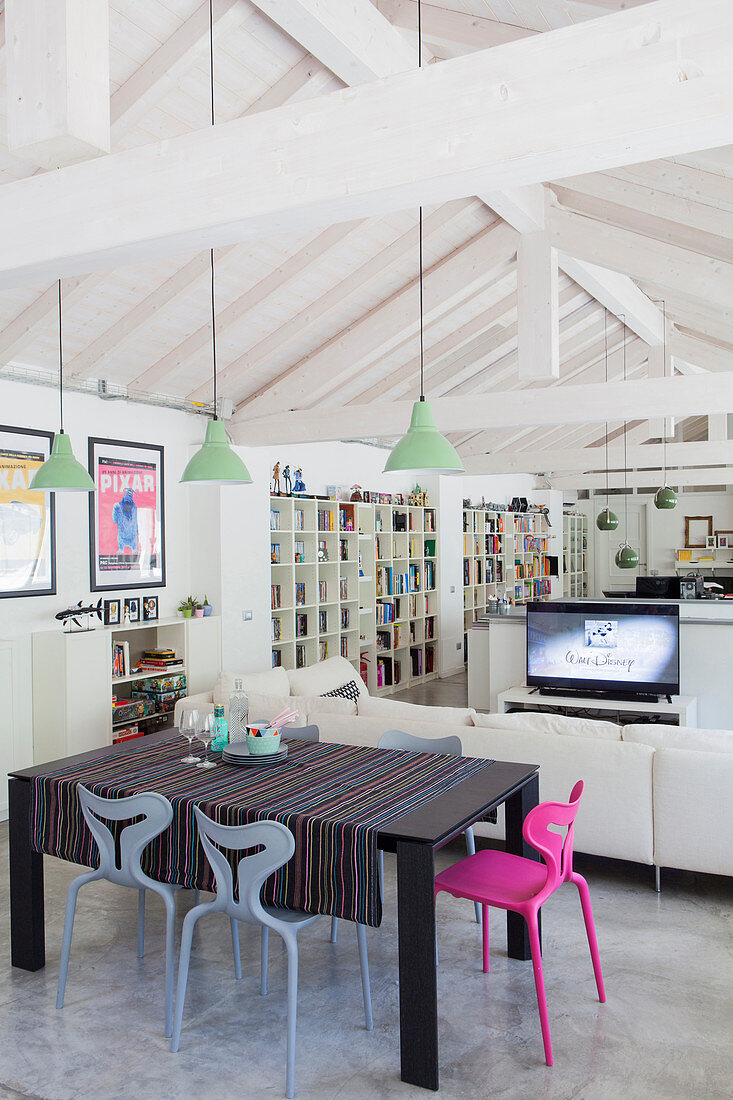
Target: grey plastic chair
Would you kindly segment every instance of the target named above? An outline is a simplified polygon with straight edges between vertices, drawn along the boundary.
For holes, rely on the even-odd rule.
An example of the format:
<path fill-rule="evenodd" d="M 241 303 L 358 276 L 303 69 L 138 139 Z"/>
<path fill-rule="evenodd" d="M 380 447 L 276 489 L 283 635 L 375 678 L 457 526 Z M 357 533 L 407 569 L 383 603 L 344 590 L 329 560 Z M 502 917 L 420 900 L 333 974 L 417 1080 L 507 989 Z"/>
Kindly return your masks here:
<path fill-rule="evenodd" d="M 144 899 L 144 891 L 149 888 L 162 898 L 166 909 L 165 979 L 165 1036 L 171 1036 L 173 992 L 175 913 L 175 887 L 149 878 L 142 870 L 140 862 L 143 851 L 149 843 L 166 829 L 172 820 L 173 812 L 170 802 L 163 795 L 153 792 L 144 792 L 126 798 L 108 799 L 96 795 L 79 783 L 77 788 L 84 818 L 96 842 L 100 856 L 98 867 L 75 878 L 68 888 L 61 954 L 56 1008 L 63 1007 L 77 896 L 81 886 L 93 881 L 105 879 L 116 884 L 139 889 Z M 123 827 L 119 839 L 120 866 L 117 866 L 115 840 L 110 830 L 101 818 L 111 821 L 127 821 L 139 817 L 143 819 Z M 139 937 L 139 953 L 142 949 L 142 941 Z"/>
<path fill-rule="evenodd" d="M 320 739 L 320 731 L 318 725 L 313 724 L 300 727 L 289 726 L 284 728 L 283 736 L 287 739 L 294 739 L 317 743 Z"/>
<path fill-rule="evenodd" d="M 387 749 L 426 753 L 436 753 L 463 757 L 463 747 L 459 735 L 449 735 L 438 738 L 426 738 L 396 729 L 384 732 L 378 743 L 379 749 Z M 475 840 L 473 829 L 470 825 L 464 832 L 468 855 L 475 855 Z M 475 917 L 477 924 L 481 924 L 481 905 L 475 902 Z M 383 852 L 380 851 L 380 873 L 383 873 Z"/>
<path fill-rule="evenodd" d="M 198 807 L 194 807 L 199 836 L 207 858 L 214 872 L 217 890 L 213 901 L 200 904 L 187 913 L 183 925 L 171 1048 L 175 1053 L 179 1048 L 193 933 L 196 922 L 207 913 L 226 912 L 231 920 L 260 925 L 262 930 L 261 953 L 262 958 L 261 993 L 267 994 L 267 956 L 269 929 L 276 931 L 285 942 L 288 961 L 286 1097 L 293 1098 L 294 1086 L 298 978 L 298 932 L 318 920 L 319 916 L 293 910 L 285 910 L 263 905 L 259 894 L 267 878 L 291 859 L 295 846 L 293 834 L 279 822 L 265 821 L 229 827 L 212 821 Z M 373 1028 L 365 926 L 357 924 L 357 931 L 366 1026 L 368 1031 Z M 231 866 L 218 846 L 231 851 L 260 850 L 243 856 L 237 867 L 238 901 L 234 895 L 234 878 Z"/>

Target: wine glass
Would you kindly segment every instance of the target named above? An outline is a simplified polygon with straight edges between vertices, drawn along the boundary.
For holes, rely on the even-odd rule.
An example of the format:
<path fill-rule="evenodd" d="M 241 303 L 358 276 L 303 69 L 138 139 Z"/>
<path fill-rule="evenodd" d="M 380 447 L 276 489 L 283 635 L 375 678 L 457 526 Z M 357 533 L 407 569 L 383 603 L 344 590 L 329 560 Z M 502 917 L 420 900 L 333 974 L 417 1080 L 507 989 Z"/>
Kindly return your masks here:
<path fill-rule="evenodd" d="M 198 764 L 201 758 L 192 754 L 192 743 L 197 735 L 197 727 L 199 720 L 199 712 L 194 709 L 182 709 L 179 719 L 179 730 L 182 736 L 186 738 L 189 746 L 189 754 L 180 761 L 185 764 Z"/>
<path fill-rule="evenodd" d="M 210 712 L 209 714 L 200 716 L 197 724 L 196 737 L 205 745 L 205 756 L 203 761 L 196 764 L 198 768 L 204 769 L 212 768 L 216 766 L 215 762 L 208 759 L 208 749 L 213 737 L 214 727 L 214 716 Z"/>

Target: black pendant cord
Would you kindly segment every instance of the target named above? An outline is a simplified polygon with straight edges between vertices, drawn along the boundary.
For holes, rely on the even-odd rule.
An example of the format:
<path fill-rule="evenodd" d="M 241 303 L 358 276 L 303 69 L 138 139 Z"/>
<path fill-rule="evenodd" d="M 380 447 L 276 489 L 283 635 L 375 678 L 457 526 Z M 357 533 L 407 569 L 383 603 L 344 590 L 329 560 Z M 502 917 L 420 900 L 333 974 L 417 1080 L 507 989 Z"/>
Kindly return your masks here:
<path fill-rule="evenodd" d="M 420 401 L 425 402 L 424 389 L 424 343 L 423 320 L 424 313 L 423 306 L 423 210 L 421 205 L 419 211 L 419 312 L 420 334 Z M 418 68 L 422 68 L 422 36 L 421 13 L 421 0 L 417 2 L 418 57 Z"/>
<path fill-rule="evenodd" d="M 609 470 L 608 451 L 609 447 L 608 440 L 608 420 L 605 423 L 605 465 L 606 511 L 608 515 L 610 509 L 609 502 Z M 608 335 L 607 331 L 608 311 L 604 306 L 604 352 L 605 374 L 605 382 L 608 383 Z"/>
<path fill-rule="evenodd" d="M 59 392 L 60 414 L 60 434 L 64 434 L 63 419 L 63 355 L 62 332 L 62 285 L 60 277 L 58 283 L 58 306 L 59 328 Z"/>
<path fill-rule="evenodd" d="M 216 342 L 215 282 L 214 249 L 210 248 L 211 287 L 212 333 L 213 396 L 213 419 L 218 420 L 217 389 L 217 365 Z M 215 96 L 214 73 L 214 46 L 213 23 L 213 0 L 209 0 L 210 46 L 210 89 L 211 111 L 211 126 L 215 126 Z"/>
<path fill-rule="evenodd" d="M 663 317 L 663 376 L 666 377 L 667 365 L 667 333 L 666 304 L 664 300 L 661 301 Z M 663 417 L 663 487 L 667 488 L 667 417 Z"/>

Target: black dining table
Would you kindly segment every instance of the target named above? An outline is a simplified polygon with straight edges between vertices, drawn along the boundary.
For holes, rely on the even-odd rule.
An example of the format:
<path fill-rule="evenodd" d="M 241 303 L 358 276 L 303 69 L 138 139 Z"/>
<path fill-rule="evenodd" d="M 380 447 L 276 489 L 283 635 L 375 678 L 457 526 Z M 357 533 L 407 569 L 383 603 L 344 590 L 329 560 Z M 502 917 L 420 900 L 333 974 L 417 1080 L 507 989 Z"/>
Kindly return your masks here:
<path fill-rule="evenodd" d="M 480 769 L 431 796 L 428 801 L 378 826 L 377 847 L 396 854 L 397 872 L 401 1074 L 404 1082 L 434 1090 L 439 1088 L 438 1009 L 435 946 L 436 923 L 434 886 L 435 852 L 501 805 L 505 806 L 506 850 L 536 860 L 539 854 L 523 840 L 522 825 L 527 812 L 539 802 L 538 766 L 502 761 L 487 761 Z M 9 802 L 11 961 L 13 966 L 33 972 L 45 966 L 44 893 L 43 854 L 34 844 L 32 809 L 34 784 L 40 778 L 68 767 L 97 763 L 113 756 L 115 765 L 124 763 L 124 757 L 140 751 L 140 743 L 133 740 L 9 774 Z M 507 912 L 507 940 L 509 957 L 525 960 L 531 958 L 525 921 L 518 914 Z M 173 731 L 164 730 L 141 739 L 147 747 L 171 738 Z M 323 744 L 320 757 L 329 749 Z"/>

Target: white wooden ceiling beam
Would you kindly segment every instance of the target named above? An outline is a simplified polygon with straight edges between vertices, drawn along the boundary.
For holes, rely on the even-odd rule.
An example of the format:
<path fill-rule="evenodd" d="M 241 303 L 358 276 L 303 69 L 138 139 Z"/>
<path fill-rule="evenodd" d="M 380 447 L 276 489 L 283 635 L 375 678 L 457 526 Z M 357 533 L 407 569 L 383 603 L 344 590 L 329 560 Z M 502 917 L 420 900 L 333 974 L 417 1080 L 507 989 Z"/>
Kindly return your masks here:
<path fill-rule="evenodd" d="M 733 370 L 733 350 L 729 348 L 723 348 L 713 343 L 701 340 L 684 333 L 673 327 L 670 333 L 669 346 L 668 350 L 675 358 L 684 360 L 706 371 L 719 372 L 725 372 Z"/>
<path fill-rule="evenodd" d="M 733 484 L 733 465 L 726 466 L 697 468 L 681 470 L 667 470 L 667 481 L 675 488 L 691 486 L 720 486 Z M 659 466 L 657 469 L 645 472 L 630 470 L 624 476 L 623 472 L 611 471 L 609 475 L 609 489 L 633 488 L 646 489 L 652 494 L 656 491 L 662 470 Z M 552 488 L 560 490 L 589 489 L 605 489 L 606 483 L 605 473 L 552 476 L 548 477 Z"/>
<path fill-rule="evenodd" d="M 519 378 L 524 381 L 535 379 L 558 379 L 560 374 L 558 273 L 557 254 L 544 231 L 520 234 L 517 255 L 518 337 L 518 356 Z"/>
<path fill-rule="evenodd" d="M 652 284 L 662 289 L 681 290 L 691 298 L 727 306 L 733 298 L 733 264 L 701 255 L 667 242 L 663 242 L 562 209 L 553 207 L 547 211 L 547 229 L 553 243 L 559 250 L 585 259 L 602 258 L 604 266 Z"/>
<path fill-rule="evenodd" d="M 346 371 L 354 375 L 377 354 L 385 354 L 411 334 L 417 333 L 419 324 L 417 280 L 412 280 L 386 301 L 315 352 L 290 368 L 239 407 L 236 418 L 263 416 L 278 410 L 313 406 Z M 434 316 L 470 295 L 474 289 L 488 285 L 505 272 L 515 257 L 517 234 L 504 223 L 495 223 L 429 269 L 424 276 L 425 323 L 429 324 Z"/>
<path fill-rule="evenodd" d="M 110 153 L 109 76 L 109 0 L 5 0 L 8 148 L 13 154 L 30 163 L 43 168 L 58 168 Z"/>
<path fill-rule="evenodd" d="M 346 85 L 353 86 L 414 68 L 417 63 L 416 51 L 380 13 L 370 0 L 317 0 L 249 0 L 292 38 L 343 80 Z"/>
<path fill-rule="evenodd" d="M 659 0 L 649 6 L 545 34 L 249 118 L 6 185 L 0 215 L 0 287 L 124 263 L 208 247 L 325 222 L 346 221 L 408 206 L 433 203 L 733 141 L 733 70 L 728 62 L 733 29 L 733 6 L 723 0 L 703 0 L 692 9 L 684 0 Z"/>
<path fill-rule="evenodd" d="M 462 456 L 467 472 L 491 474 L 585 473 L 605 471 L 605 447 L 579 447 L 547 448 L 539 443 L 526 451 L 497 451 L 490 454 Z M 678 467 L 708 466 L 719 463 L 733 463 L 733 441 L 690 443 L 667 443 L 666 465 Z M 663 444 L 645 444 L 627 447 L 629 469 L 658 469 L 665 463 Z M 624 469 L 623 454 L 616 448 L 609 448 L 608 465 L 610 470 Z"/>
<path fill-rule="evenodd" d="M 436 6 L 426 3 L 422 5 L 422 27 L 424 40 L 434 44 L 455 43 L 473 50 L 486 49 L 533 35 L 534 31 L 504 23 L 494 19 L 451 10 L 446 7 Z M 417 0 L 376 0 L 376 6 L 394 26 L 416 33 L 417 23 Z"/>
<path fill-rule="evenodd" d="M 733 411 L 733 372 L 716 376 L 714 391 L 707 376 L 679 376 L 663 379 L 643 379 L 609 383 L 498 391 L 437 398 L 433 402 L 437 425 L 442 432 L 449 432 L 517 426 L 584 423 L 637 419 L 641 408 L 660 415 L 707 415 L 712 404 L 716 411 Z M 411 415 L 411 401 L 401 401 L 367 406 L 331 407 L 284 412 L 250 420 L 240 416 L 233 425 L 235 440 L 260 446 L 276 440 L 280 443 L 335 440 L 345 437 L 364 439 L 376 437 L 390 438 L 402 435 Z"/>
<path fill-rule="evenodd" d="M 36 337 L 39 330 L 58 310 L 58 285 L 54 283 L 40 295 L 6 325 L 0 332 L 0 367 L 7 365 L 19 351 L 31 344 Z M 63 300 L 65 309 L 71 308 L 76 302 L 80 301 L 103 280 L 104 275 L 92 275 L 88 276 L 70 277 L 63 281 Z"/>

